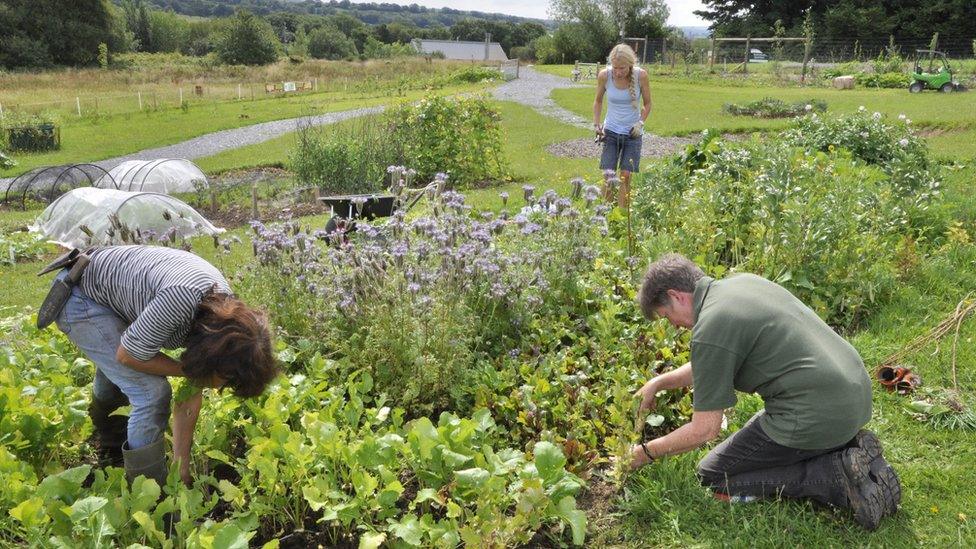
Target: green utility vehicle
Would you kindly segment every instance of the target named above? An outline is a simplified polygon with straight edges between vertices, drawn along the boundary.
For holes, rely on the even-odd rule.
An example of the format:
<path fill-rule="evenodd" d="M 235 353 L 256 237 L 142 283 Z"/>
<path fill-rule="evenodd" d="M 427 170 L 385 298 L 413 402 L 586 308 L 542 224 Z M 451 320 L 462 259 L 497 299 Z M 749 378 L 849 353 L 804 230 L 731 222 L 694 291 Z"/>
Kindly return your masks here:
<path fill-rule="evenodd" d="M 965 87 L 954 79 L 953 73 L 945 53 L 933 50 L 916 50 L 916 58 L 914 70 L 912 76 L 913 80 L 909 87 L 910 93 L 918 93 L 927 88 L 938 90 L 945 93 L 956 91 L 965 91 Z M 923 71 L 923 58 L 926 54 L 928 58 L 928 68 Z M 941 67 L 938 65 L 941 60 Z"/>

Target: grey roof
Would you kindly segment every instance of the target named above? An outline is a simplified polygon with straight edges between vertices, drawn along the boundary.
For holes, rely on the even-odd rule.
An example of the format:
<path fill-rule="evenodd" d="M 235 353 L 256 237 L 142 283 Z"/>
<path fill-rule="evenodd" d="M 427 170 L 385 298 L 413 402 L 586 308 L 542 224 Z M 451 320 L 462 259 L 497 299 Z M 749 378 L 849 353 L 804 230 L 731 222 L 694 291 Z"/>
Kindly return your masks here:
<path fill-rule="evenodd" d="M 457 60 L 504 61 L 509 60 L 498 42 L 488 42 L 486 55 L 486 42 L 438 40 L 416 39 L 413 44 L 419 52 L 429 54 L 441 51 L 447 59 Z"/>

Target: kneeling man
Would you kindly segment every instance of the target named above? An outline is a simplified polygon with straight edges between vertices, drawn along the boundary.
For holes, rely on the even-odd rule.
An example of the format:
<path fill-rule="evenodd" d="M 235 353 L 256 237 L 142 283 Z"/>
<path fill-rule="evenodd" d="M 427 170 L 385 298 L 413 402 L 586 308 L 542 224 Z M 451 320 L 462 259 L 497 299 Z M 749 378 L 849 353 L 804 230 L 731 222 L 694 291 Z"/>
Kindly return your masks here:
<path fill-rule="evenodd" d="M 690 363 L 649 380 L 639 391 L 642 412 L 653 407 L 657 391 L 693 386 L 693 420 L 668 434 L 632 448 L 632 467 L 639 468 L 659 457 L 690 451 L 719 436 L 724 410 L 736 404 L 736 391 L 760 394 L 766 406 L 741 429 L 710 451 L 699 464 L 698 475 L 719 499 L 802 498 L 853 510 L 857 523 L 873 531 L 883 517 L 895 512 L 902 493 L 897 475 L 883 457 L 877 436 L 861 428 L 870 420 L 872 405 L 871 382 L 857 351 L 785 288 L 753 274 L 738 274 L 718 281 L 704 275 L 701 269 L 685 257 L 671 253 L 648 266 L 638 298 L 646 318 L 665 317 L 675 326 L 692 330 Z"/>

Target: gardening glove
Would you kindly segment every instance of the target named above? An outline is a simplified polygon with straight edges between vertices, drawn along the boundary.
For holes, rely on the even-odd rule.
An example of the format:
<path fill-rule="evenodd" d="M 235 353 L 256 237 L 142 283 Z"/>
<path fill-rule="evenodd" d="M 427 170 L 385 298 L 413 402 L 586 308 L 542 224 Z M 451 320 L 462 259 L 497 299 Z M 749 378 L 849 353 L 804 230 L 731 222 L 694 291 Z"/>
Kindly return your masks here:
<path fill-rule="evenodd" d="M 605 140 L 605 134 L 603 126 L 601 124 L 595 123 L 594 126 L 595 135 L 594 142 L 597 143 L 603 143 Z"/>
<path fill-rule="evenodd" d="M 632 127 L 630 131 L 630 137 L 635 139 L 641 137 L 643 133 L 643 124 L 639 122 Z"/>

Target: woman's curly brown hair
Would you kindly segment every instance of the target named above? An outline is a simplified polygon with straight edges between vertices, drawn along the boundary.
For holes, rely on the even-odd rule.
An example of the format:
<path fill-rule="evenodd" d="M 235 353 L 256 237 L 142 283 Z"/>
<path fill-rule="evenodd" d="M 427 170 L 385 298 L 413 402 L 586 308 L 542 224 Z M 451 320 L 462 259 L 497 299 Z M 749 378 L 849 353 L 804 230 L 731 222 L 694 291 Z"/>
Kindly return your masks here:
<path fill-rule="evenodd" d="M 232 295 L 210 292 L 203 297 L 187 339 L 181 361 L 184 373 L 192 381 L 205 385 L 212 381 L 215 374 L 226 382 L 225 386 L 231 388 L 236 397 L 257 397 L 279 372 L 273 349 L 267 318 L 263 312 L 249 307 Z"/>

